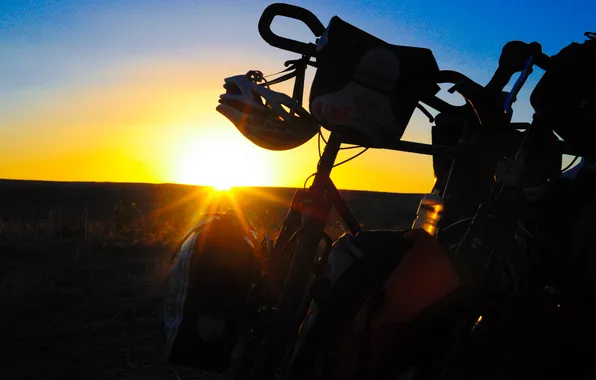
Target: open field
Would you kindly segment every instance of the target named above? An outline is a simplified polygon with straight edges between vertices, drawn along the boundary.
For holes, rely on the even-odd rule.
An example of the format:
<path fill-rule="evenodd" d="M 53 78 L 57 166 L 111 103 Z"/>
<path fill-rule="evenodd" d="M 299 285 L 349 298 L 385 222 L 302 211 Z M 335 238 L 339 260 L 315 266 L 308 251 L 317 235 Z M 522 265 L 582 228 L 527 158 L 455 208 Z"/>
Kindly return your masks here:
<path fill-rule="evenodd" d="M 235 201 L 204 188 L 177 185 L 57 183 L 0 180 L 0 379 L 179 379 L 206 378 L 201 372 L 167 365 L 164 360 L 161 318 L 162 297 L 169 266 L 169 252 L 207 203 L 213 208 L 237 207 L 244 211 L 260 233 L 276 230 L 282 220 L 294 190 L 273 188 L 239 189 L 233 191 Z M 391 194 L 341 191 L 365 228 L 395 228 L 412 222 L 420 196 L 416 194 Z M 343 227 L 335 214 L 327 227 L 331 236 L 342 234 Z"/>

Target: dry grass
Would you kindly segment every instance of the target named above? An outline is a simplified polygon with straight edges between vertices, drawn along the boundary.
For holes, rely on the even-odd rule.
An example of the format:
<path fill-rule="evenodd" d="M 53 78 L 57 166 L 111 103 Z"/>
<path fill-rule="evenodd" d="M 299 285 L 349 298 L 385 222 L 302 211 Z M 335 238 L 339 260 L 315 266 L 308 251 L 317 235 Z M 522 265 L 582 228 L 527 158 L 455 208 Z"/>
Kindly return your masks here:
<path fill-rule="evenodd" d="M 90 218 L 85 210 L 78 214 L 68 213 L 58 210 L 50 210 L 45 218 L 19 217 L 4 220 L 0 218 L 0 238 L 13 239 L 28 241 L 43 239 L 66 239 L 87 240 L 93 242 L 125 242 L 132 245 L 139 243 L 151 244 L 162 243 L 179 238 L 184 229 L 180 223 L 176 224 L 168 220 L 164 220 L 156 213 L 144 213 L 136 210 L 134 204 L 129 208 L 133 211 L 129 213 L 122 213 L 121 208 L 116 208 L 111 218 L 101 220 Z"/>
<path fill-rule="evenodd" d="M 178 219 L 162 216 L 159 211 L 155 212 L 145 212 L 137 208 L 135 203 L 125 207 L 120 204 L 115 206 L 112 217 L 103 220 L 90 218 L 85 209 L 79 213 L 52 210 L 48 212 L 46 217 L 38 218 L 19 216 L 15 218 L 0 219 L 0 239 L 26 242 L 57 239 L 62 240 L 85 241 L 95 244 L 112 244 L 130 246 L 141 244 L 150 245 L 164 245 L 173 247 L 176 243 L 201 216 L 197 214 L 191 218 L 183 217 Z M 266 215 L 262 217 L 254 217 L 249 219 L 260 238 L 268 234 L 274 238 L 282 221 L 270 223 Z M 337 218 L 328 223 L 326 230 L 334 239 L 346 231 L 344 225 Z"/>
<path fill-rule="evenodd" d="M 128 207 L 115 207 L 110 218 L 95 221 L 85 212 L 77 213 L 53 210 L 43 218 L 23 217 L 0 219 L 0 334 L 4 351 L 0 356 L 0 379 L 53 379 L 76 378 L 119 379 L 194 379 L 213 378 L 214 374 L 168 365 L 164 358 L 161 314 L 163 293 L 170 267 L 170 252 L 192 223 L 191 219 L 175 222 L 155 212 L 144 212 L 132 204 Z M 252 222 L 261 235 L 272 227 L 264 225 L 266 218 L 253 218 Z M 336 224 L 336 235 L 342 227 Z"/>
<path fill-rule="evenodd" d="M 56 185 L 56 190 L 45 184 L 19 185 L 16 191 L 0 187 L 0 311 L 0 379 L 200 379 L 213 377 L 205 372 L 171 366 L 165 362 L 162 320 L 161 316 L 163 293 L 170 267 L 170 251 L 200 216 L 198 211 L 213 211 L 201 205 L 201 198 L 187 196 L 195 190 L 133 185 L 136 199 L 126 194 L 133 186 L 87 185 L 72 190 L 73 195 L 95 194 L 85 201 L 70 199 L 71 195 L 60 195 L 62 199 L 47 201 L 36 194 L 42 193 L 57 197 L 74 185 Z M 237 206 L 244 211 L 260 236 L 275 232 L 283 221 L 293 190 L 272 190 L 271 202 L 259 197 L 239 196 Z M 391 228 L 403 221 L 402 214 L 387 214 L 388 205 L 365 200 L 385 195 L 357 194 L 351 200 L 357 216 L 366 224 Z M 343 233 L 344 227 L 333 214 L 326 231 L 334 238 Z M 400 199 L 388 207 L 398 209 L 402 203 L 407 206 L 406 215 L 415 209 L 417 201 L 411 204 Z"/>
<path fill-rule="evenodd" d="M 123 247 L 115 245 L 98 246 L 87 242 L 38 242 L 2 245 L 2 276 L 0 282 L 0 306 L 2 347 L 0 379 L 43 379 L 86 378 L 109 379 L 115 378 L 158 379 L 196 378 L 192 371 L 169 366 L 164 361 L 161 318 L 162 296 L 169 265 L 167 250 L 161 245 L 142 245 Z"/>

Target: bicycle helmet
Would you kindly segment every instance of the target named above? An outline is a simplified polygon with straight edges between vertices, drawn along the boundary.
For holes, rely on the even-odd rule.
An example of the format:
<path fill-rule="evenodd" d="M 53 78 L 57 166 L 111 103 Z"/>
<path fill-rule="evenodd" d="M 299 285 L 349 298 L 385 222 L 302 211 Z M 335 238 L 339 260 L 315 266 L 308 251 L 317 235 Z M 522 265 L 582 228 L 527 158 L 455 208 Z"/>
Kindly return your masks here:
<path fill-rule="evenodd" d="M 256 145 L 266 149 L 279 151 L 293 149 L 307 142 L 319 132 L 320 126 L 316 120 L 301 106 L 294 100 L 285 94 L 273 91 L 263 85 L 257 84 L 255 79 L 248 74 L 226 78 L 224 86 L 226 93 L 221 95 L 216 110 L 230 120 L 243 135 Z"/>

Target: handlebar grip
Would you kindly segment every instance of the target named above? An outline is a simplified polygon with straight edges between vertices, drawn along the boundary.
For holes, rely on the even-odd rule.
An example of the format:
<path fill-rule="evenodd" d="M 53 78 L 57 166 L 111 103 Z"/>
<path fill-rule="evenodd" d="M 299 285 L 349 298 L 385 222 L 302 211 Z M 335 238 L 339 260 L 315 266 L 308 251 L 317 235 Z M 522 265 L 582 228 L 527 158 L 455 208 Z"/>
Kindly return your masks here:
<path fill-rule="evenodd" d="M 283 3 L 275 3 L 268 6 L 262 14 L 258 24 L 258 29 L 261 36 L 264 40 L 272 46 L 304 55 L 314 57 L 316 54 L 316 45 L 312 43 L 306 43 L 279 36 L 271 31 L 271 25 L 275 16 L 283 16 L 301 21 L 306 24 L 316 37 L 320 37 L 325 32 L 325 27 L 313 13 L 303 8 Z"/>

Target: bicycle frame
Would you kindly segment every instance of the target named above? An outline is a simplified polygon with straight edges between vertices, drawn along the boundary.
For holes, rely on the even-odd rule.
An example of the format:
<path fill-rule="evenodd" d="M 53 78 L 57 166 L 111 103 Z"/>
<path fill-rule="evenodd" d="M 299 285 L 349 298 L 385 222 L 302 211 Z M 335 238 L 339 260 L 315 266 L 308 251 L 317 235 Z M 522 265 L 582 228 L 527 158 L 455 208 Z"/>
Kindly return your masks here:
<path fill-rule="evenodd" d="M 312 298 L 311 289 L 317 274 L 315 269 L 321 239 L 326 236 L 324 232 L 331 211 L 334 207 L 351 233 L 356 235 L 361 229 L 360 225 L 331 179 L 330 176 L 342 143 L 355 143 L 343 139 L 340 133 L 332 132 L 322 154 L 311 186 L 307 189 L 296 191 L 270 255 L 271 271 L 278 276 L 273 284 L 275 297 L 268 306 L 274 306 L 271 318 L 264 318 L 268 328 L 255 341 L 258 346 L 248 354 L 257 354 L 251 360 L 248 376 L 250 380 L 272 379 L 276 369 L 282 364 L 306 314 Z M 394 141 L 381 145 L 368 147 L 431 155 L 447 153 L 454 155 L 449 177 L 441 190 L 443 195 L 449 188 L 451 173 L 458 170 L 457 161 L 462 159 L 460 148 L 404 141 Z M 314 45 L 294 44 L 295 49 L 286 49 L 303 54 L 301 59 L 294 64 L 295 72 L 284 76 L 284 80 L 295 77 L 293 99 L 302 104 L 306 65 L 317 65 L 308 61 L 314 52 Z M 456 254 L 479 258 L 474 249 L 475 229 L 486 224 L 486 203 L 481 202 L 472 224 L 475 228 L 469 227 L 460 242 Z M 523 73 L 500 111 L 510 116 L 512 102 L 531 71 L 533 60 L 529 59 Z M 286 43 L 267 29 L 274 15 L 270 14 L 260 25 L 260 32 L 264 39 L 274 46 L 284 49 Z M 506 227 L 501 227 L 496 235 L 512 235 L 513 219 L 507 214 Z M 318 38 L 322 33 L 321 27 L 312 22 L 310 27 Z M 581 152 L 572 152 L 561 142 L 560 153 L 581 155 Z M 502 204 L 511 203 L 511 197 L 491 199 Z M 531 139 L 532 131 L 528 123 L 525 136 Z M 453 72 L 444 72 L 446 78 L 453 78 Z M 508 241 L 499 245 L 501 249 L 507 249 Z M 430 99 L 439 105 L 442 99 Z M 436 109 L 430 102 L 420 101 Z M 504 122 L 514 128 L 515 123 Z M 440 83 L 457 83 L 448 80 Z M 493 83 L 492 87 L 502 87 Z M 512 187 L 520 187 L 516 182 Z M 520 152 L 525 144 L 521 143 Z"/>
<path fill-rule="evenodd" d="M 336 159 L 342 143 L 342 137 L 337 133 L 331 133 L 320 160 L 311 186 L 306 190 L 298 190 L 295 194 L 270 256 L 271 260 L 271 270 L 277 272 L 276 280 L 270 285 L 274 287 L 283 286 L 276 294 L 277 303 L 270 326 L 265 333 L 265 352 L 260 354 L 250 379 L 266 379 L 271 376 L 275 367 L 282 359 L 287 349 L 286 345 L 297 333 L 311 302 L 311 290 L 315 277 L 315 260 L 318 254 L 320 241 L 325 235 L 324 230 L 329 218 L 332 207 L 336 210 L 349 230 L 354 235 L 361 231 L 360 225 L 330 177 Z M 401 141 L 391 146 L 392 150 L 431 155 L 436 151 L 452 149 L 444 147 Z M 296 244 L 292 252 L 287 252 L 291 242 Z M 280 274 L 287 265 L 290 260 L 288 273 Z"/>
<path fill-rule="evenodd" d="M 315 279 L 314 268 L 320 242 L 330 215 L 332 208 L 336 209 L 341 218 L 352 234 L 357 234 L 361 229 L 360 225 L 336 187 L 330 177 L 333 168 L 342 143 L 352 143 L 344 140 L 338 132 L 332 132 L 323 151 L 311 186 L 306 190 L 298 190 L 295 194 L 270 256 L 270 269 L 275 279 L 268 285 L 274 289 L 276 304 L 263 338 L 250 374 L 249 379 L 266 379 L 273 376 L 273 371 L 281 362 L 287 349 L 287 342 L 292 342 L 308 310 L 312 285 Z M 428 155 L 457 152 L 456 148 L 406 141 L 393 141 L 383 145 L 371 146 L 370 148 L 393 150 Z M 285 80 L 295 76 L 293 99 L 302 104 L 305 71 L 310 57 L 304 56 L 294 66 L 294 72 L 285 76 Z M 295 243 L 292 252 L 288 252 L 289 243 Z M 289 266 L 289 272 L 284 271 Z"/>
<path fill-rule="evenodd" d="M 275 370 L 282 362 L 290 347 L 308 310 L 312 297 L 311 291 L 316 275 L 315 267 L 321 239 L 325 237 L 324 230 L 329 218 L 331 210 L 335 208 L 352 235 L 361 231 L 360 225 L 336 187 L 330 177 L 333 168 L 342 143 L 354 144 L 354 142 L 344 140 L 339 132 L 332 132 L 319 161 L 312 185 L 307 190 L 298 190 L 295 194 L 270 256 L 271 270 L 276 277 L 274 282 L 270 284 L 274 289 L 275 298 L 271 300 L 273 308 L 271 318 L 266 318 L 268 326 L 258 340 L 257 355 L 250 370 L 249 379 L 259 380 L 272 378 Z M 440 146 L 407 141 L 392 141 L 383 145 L 369 146 L 369 148 L 384 149 L 429 155 L 449 153 L 460 160 L 460 150 L 456 147 Z M 303 55 L 301 60 L 294 61 L 294 72 L 284 76 L 284 80 L 295 77 L 293 99 L 302 104 L 306 67 L 313 64 L 308 55 Z M 452 79 L 457 72 L 443 72 L 446 82 L 455 83 Z M 442 100 L 435 98 L 431 102 L 421 101 L 431 106 L 441 104 Z M 466 233 L 462 247 L 467 245 L 467 241 L 472 235 Z M 531 71 L 526 66 L 525 77 Z M 507 103 L 508 107 L 514 97 L 510 97 Z M 562 146 L 560 152 L 568 153 Z M 516 90 L 523 84 L 524 79 Z M 454 170 L 453 165 L 450 172 Z"/>

